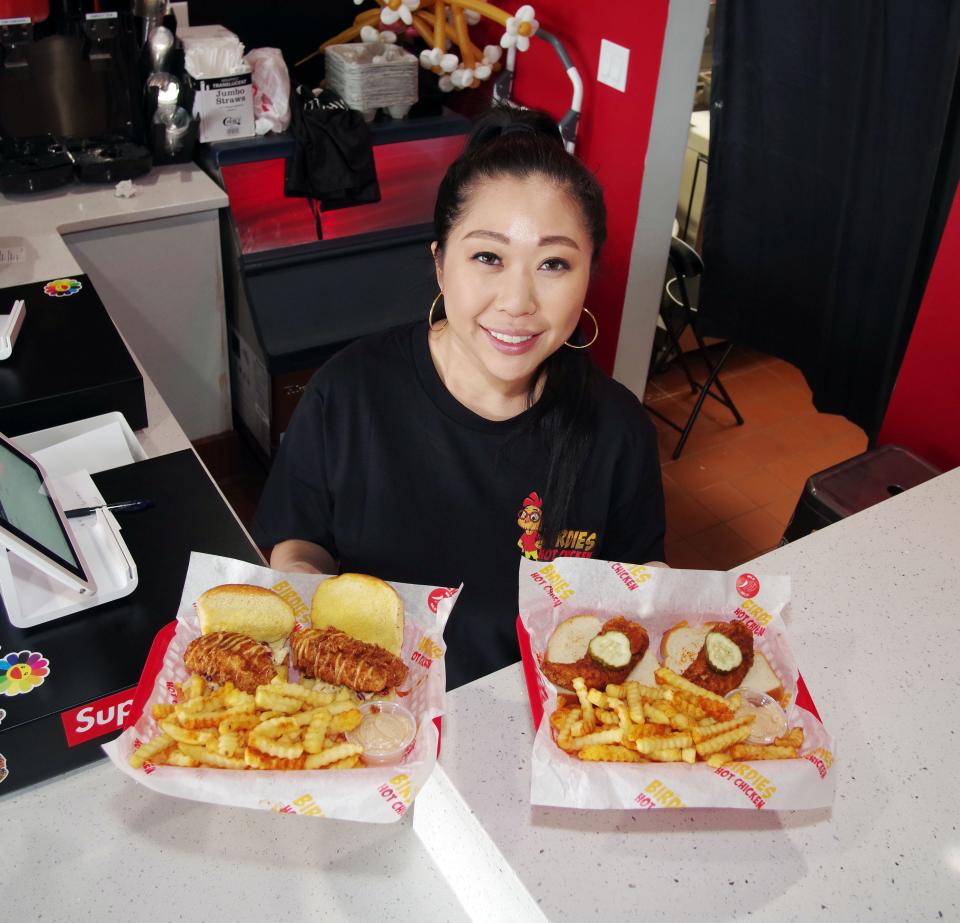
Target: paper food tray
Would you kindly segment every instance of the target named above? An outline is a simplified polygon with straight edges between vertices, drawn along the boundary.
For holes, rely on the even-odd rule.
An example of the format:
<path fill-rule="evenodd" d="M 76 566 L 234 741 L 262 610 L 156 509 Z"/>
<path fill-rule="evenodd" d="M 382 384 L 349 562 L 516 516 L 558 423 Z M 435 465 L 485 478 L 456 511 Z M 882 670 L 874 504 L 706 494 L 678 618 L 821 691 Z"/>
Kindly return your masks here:
<path fill-rule="evenodd" d="M 127 761 L 136 747 L 160 733 L 151 713 L 151 704 L 174 701 L 175 683 L 186 681 L 190 675 L 182 660 L 187 643 L 201 633 L 193 603 L 204 590 L 224 583 L 247 583 L 273 588 L 292 603 L 299 625 L 310 626 L 310 602 L 314 589 L 326 576 L 282 573 L 240 561 L 193 552 L 176 620 L 163 628 L 155 638 L 134 696 L 130 723 L 121 736 L 102 747 L 116 767 L 137 782 L 160 793 L 211 803 L 365 822 L 388 823 L 401 819 L 435 767 L 439 744 L 439 720 L 444 708 L 445 682 L 443 630 L 460 590 L 391 583 L 404 602 L 404 638 L 401 656 L 411 671 L 397 695 L 416 716 L 418 727 L 413 750 L 401 764 L 341 770 L 272 771 L 182 767 L 147 764 L 136 770 Z"/>
<path fill-rule="evenodd" d="M 665 807 L 702 807 L 783 810 L 822 808 L 832 804 L 835 789 L 834 744 L 823 725 L 790 650 L 782 617 L 790 595 L 790 577 L 655 568 L 589 559 L 561 558 L 549 563 L 525 560 L 520 563 L 518 632 L 524 673 L 536 733 L 531 772 L 531 803 L 559 807 L 632 810 Z M 789 701 L 786 710 L 789 727 L 802 726 L 805 737 L 799 758 L 788 760 L 736 760 L 716 769 L 704 763 L 589 763 L 563 752 L 554 741 L 549 722 L 541 720 L 556 706 L 556 690 L 539 668 L 552 630 L 563 620 L 583 612 L 605 620 L 620 614 L 642 623 L 650 634 L 650 648 L 658 653 L 662 633 L 685 618 L 692 626 L 708 621 L 745 621 L 754 633 L 755 649 L 763 652 L 781 679 Z"/>

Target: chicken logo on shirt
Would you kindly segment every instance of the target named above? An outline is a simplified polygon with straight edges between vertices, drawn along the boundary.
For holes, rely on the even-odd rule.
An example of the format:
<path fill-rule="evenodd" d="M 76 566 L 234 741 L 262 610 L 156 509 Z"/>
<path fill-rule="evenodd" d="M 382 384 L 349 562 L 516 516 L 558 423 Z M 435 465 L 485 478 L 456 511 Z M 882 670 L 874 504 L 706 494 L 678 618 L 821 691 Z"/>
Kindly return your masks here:
<path fill-rule="evenodd" d="M 542 500 L 536 492 L 531 492 L 524 500 L 518 516 L 517 524 L 523 530 L 517 544 L 526 559 L 539 560 L 539 555 L 543 545 L 540 533 L 540 523 L 542 516 Z"/>

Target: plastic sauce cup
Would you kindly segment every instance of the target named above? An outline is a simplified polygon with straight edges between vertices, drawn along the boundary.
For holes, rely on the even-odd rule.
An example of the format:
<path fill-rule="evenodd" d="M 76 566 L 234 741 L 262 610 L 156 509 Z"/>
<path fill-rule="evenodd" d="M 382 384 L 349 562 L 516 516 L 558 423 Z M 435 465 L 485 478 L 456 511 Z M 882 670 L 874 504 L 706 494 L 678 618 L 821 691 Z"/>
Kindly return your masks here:
<path fill-rule="evenodd" d="M 748 744 L 770 744 L 777 738 L 786 734 L 788 726 L 786 714 L 774 698 L 764 693 L 744 686 L 727 694 L 728 699 L 737 694 L 741 696 L 741 705 L 734 716 L 755 715 L 755 720 L 751 726 L 751 732 L 744 742 Z"/>
<path fill-rule="evenodd" d="M 392 701 L 368 701 L 357 706 L 364 718 L 356 728 L 346 733 L 348 741 L 363 747 L 362 760 L 369 765 L 381 765 L 401 762 L 412 749 L 416 732 L 416 721 L 412 713 L 400 703 Z"/>

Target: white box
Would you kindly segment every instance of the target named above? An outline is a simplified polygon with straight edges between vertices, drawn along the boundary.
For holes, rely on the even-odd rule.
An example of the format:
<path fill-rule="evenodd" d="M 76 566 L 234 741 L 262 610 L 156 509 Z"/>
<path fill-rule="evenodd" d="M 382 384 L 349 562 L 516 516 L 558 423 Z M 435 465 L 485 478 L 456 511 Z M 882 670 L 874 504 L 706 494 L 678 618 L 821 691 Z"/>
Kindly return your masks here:
<path fill-rule="evenodd" d="M 253 101 L 252 72 L 217 77 L 189 78 L 195 92 L 193 111 L 199 118 L 199 139 L 201 143 L 250 137 L 255 136 Z"/>

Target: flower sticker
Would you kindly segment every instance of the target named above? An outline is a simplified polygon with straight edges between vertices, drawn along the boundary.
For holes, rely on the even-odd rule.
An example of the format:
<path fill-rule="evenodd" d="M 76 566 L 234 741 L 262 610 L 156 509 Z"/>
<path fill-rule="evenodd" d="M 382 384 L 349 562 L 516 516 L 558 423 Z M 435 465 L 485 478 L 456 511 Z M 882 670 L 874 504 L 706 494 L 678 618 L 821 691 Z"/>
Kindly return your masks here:
<path fill-rule="evenodd" d="M 5 757 L 0 753 L 0 782 L 4 781 L 8 775 L 8 771 Z"/>
<path fill-rule="evenodd" d="M 506 30 L 500 40 L 501 47 L 509 49 L 515 45 L 518 51 L 524 52 L 529 49 L 529 38 L 537 32 L 540 23 L 534 18 L 534 8 L 530 5 L 522 5 L 516 12 L 515 16 L 508 18 L 506 25 Z"/>
<path fill-rule="evenodd" d="M 20 694 L 25 694 L 42 684 L 49 673 L 49 662 L 41 653 L 24 650 L 19 652 L 10 652 L 0 659 L 0 694 L 10 697 Z"/>
<path fill-rule="evenodd" d="M 67 278 L 62 278 L 53 280 L 45 284 L 43 290 L 45 295 L 53 297 L 64 297 L 73 295 L 81 290 L 82 284 L 79 280 Z"/>
<path fill-rule="evenodd" d="M 412 11 L 418 9 L 420 4 L 420 0 L 387 0 L 381 9 L 380 16 L 381 22 L 385 25 L 391 25 L 400 20 L 409 27 L 413 22 Z"/>

